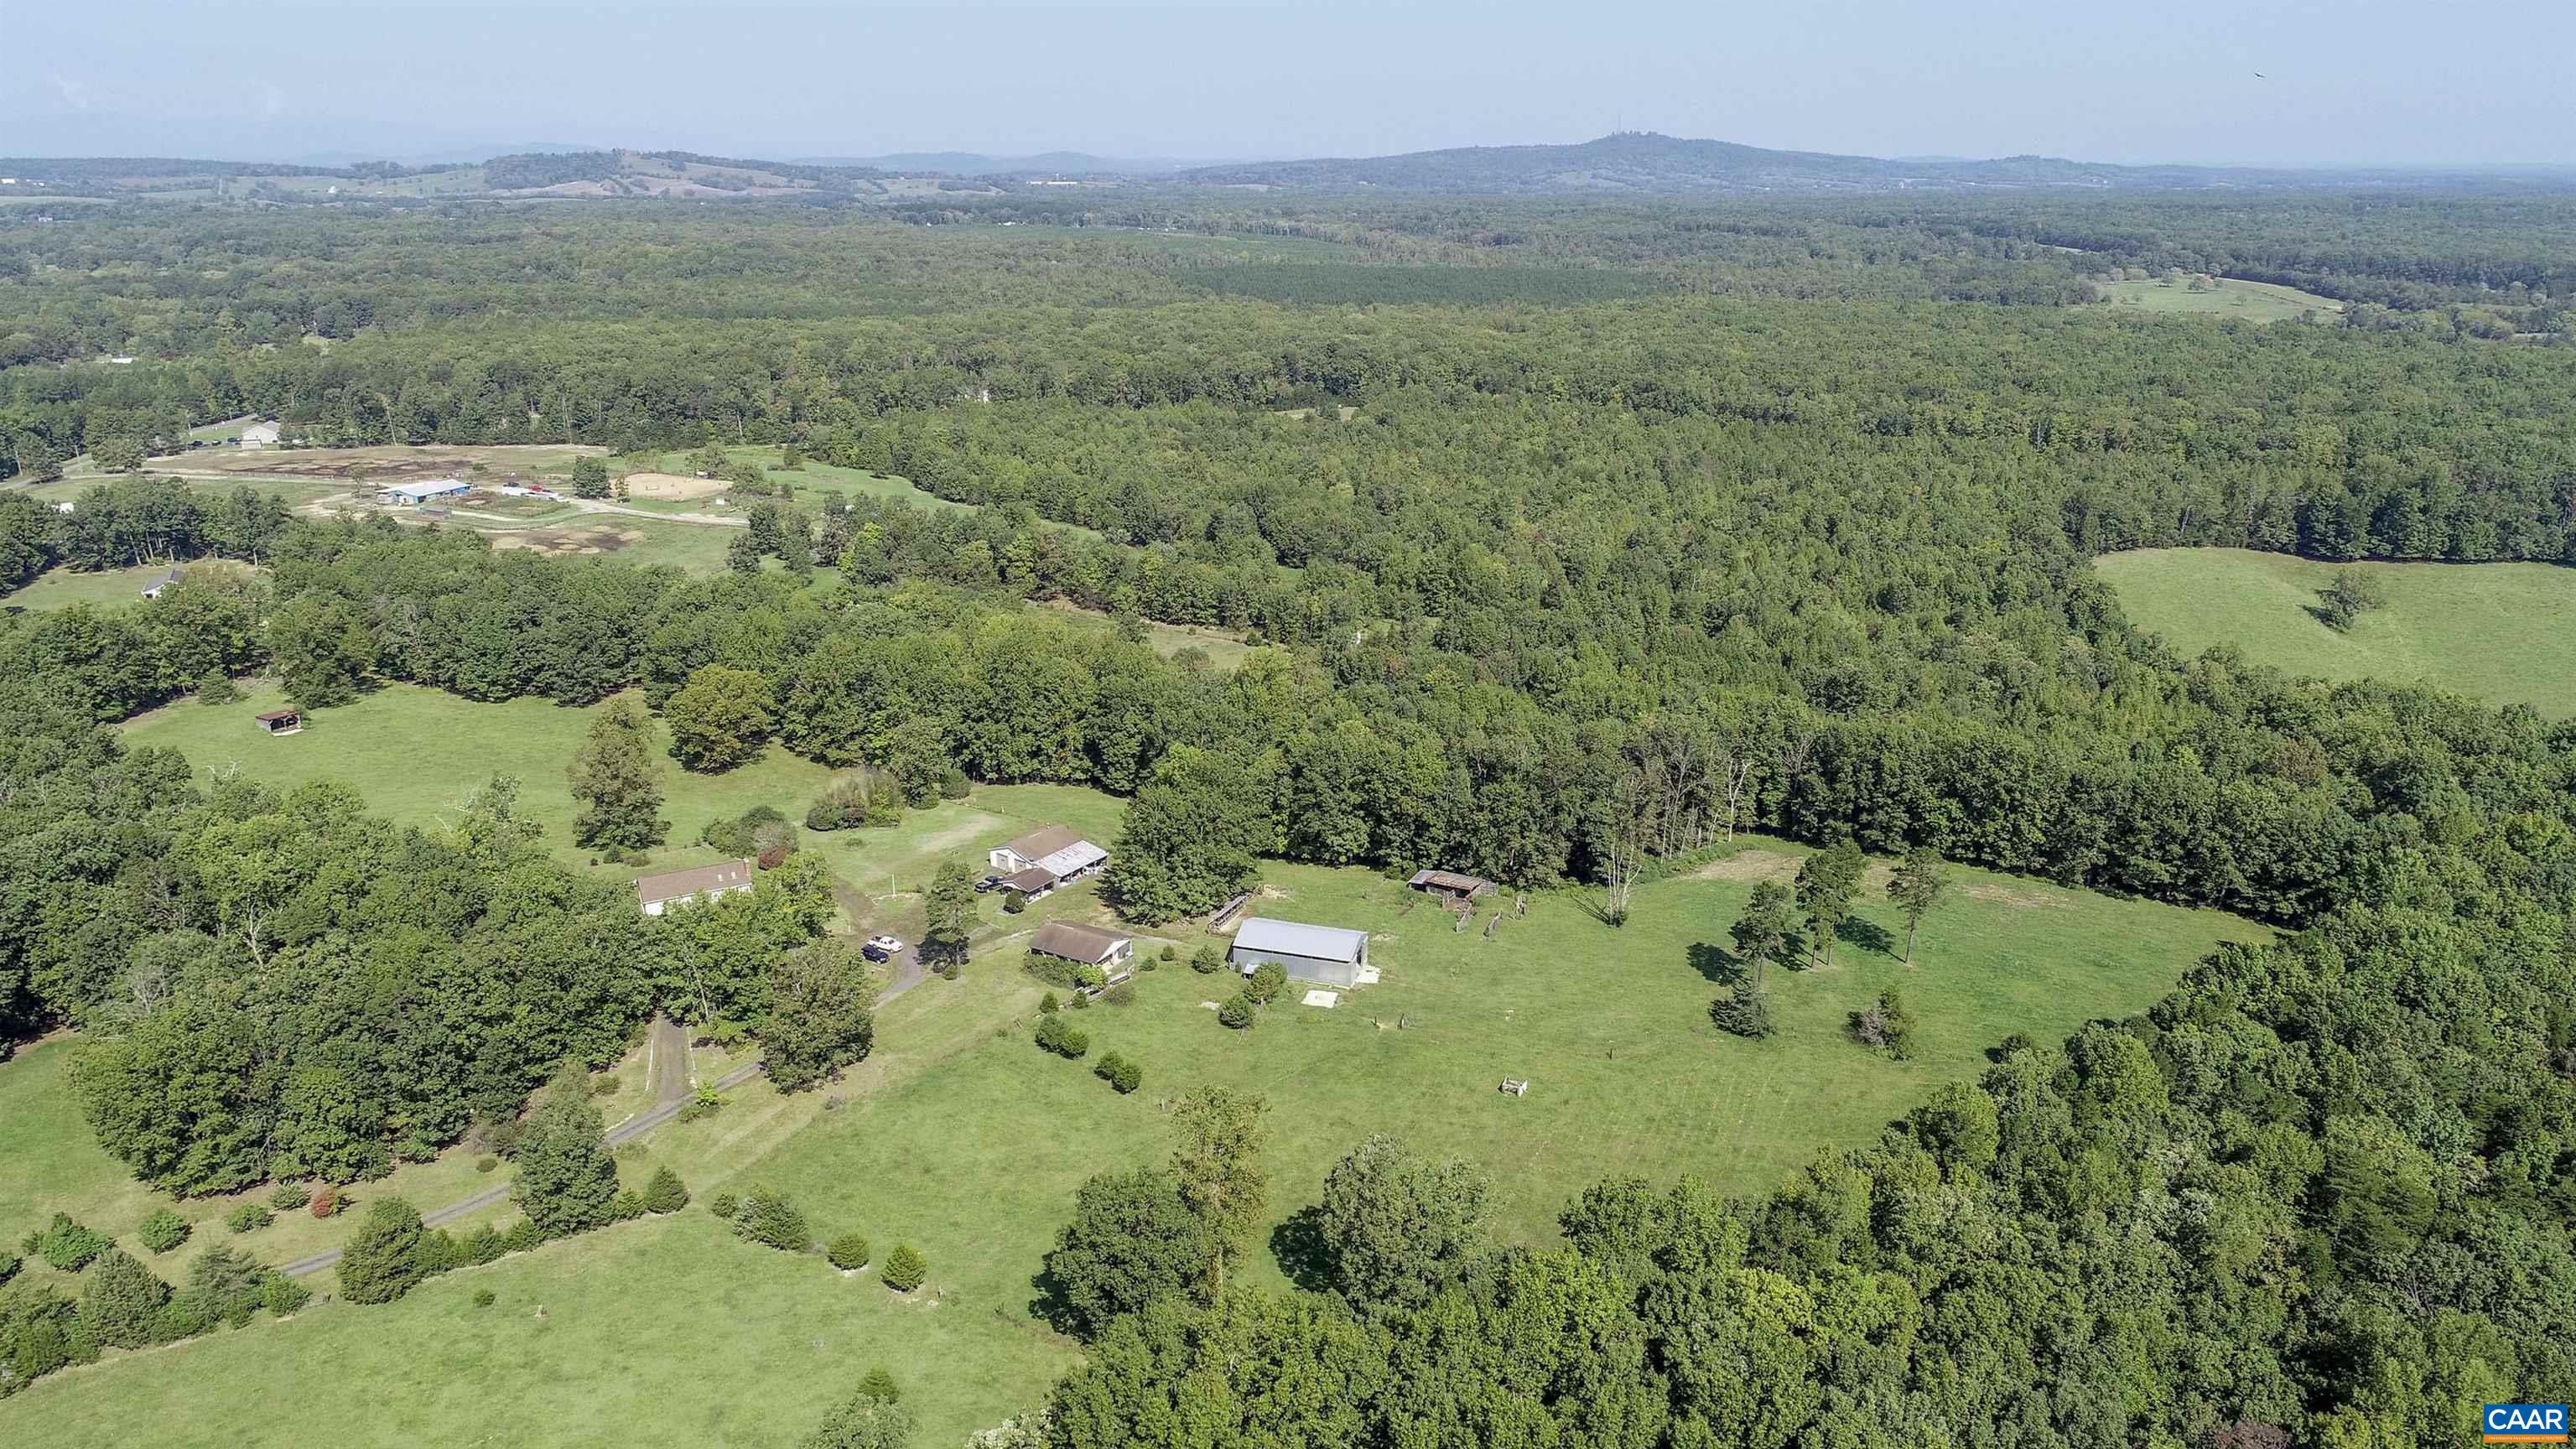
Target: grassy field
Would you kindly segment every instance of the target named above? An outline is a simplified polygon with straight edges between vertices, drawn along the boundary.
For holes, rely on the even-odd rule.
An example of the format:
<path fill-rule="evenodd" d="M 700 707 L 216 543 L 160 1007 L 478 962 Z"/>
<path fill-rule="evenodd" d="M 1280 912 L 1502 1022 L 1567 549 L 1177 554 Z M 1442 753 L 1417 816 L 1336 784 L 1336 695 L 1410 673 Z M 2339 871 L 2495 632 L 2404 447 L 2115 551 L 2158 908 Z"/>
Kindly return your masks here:
<path fill-rule="evenodd" d="M 1026 918 L 997 918 L 961 982 L 927 981 L 881 1013 L 878 1053 L 827 1090 L 787 1098 L 755 1083 L 710 1119 L 668 1126 L 620 1156 L 631 1181 L 669 1161 L 699 1197 L 764 1181 L 794 1194 L 820 1237 L 849 1229 L 923 1248 L 933 1272 L 921 1302 L 897 1302 L 872 1280 L 738 1244 L 698 1212 L 622 1227 L 437 1281 L 390 1309 L 321 1305 L 302 1316 L 65 1374 L 0 1405 L 0 1435 L 71 1447 L 205 1436 L 246 1446 L 302 1440 L 668 1446 L 790 1440 L 871 1365 L 887 1365 L 925 1421 L 919 1443 L 944 1444 L 1033 1402 L 1075 1351 L 1031 1318 L 1032 1274 L 1083 1177 L 1167 1152 L 1162 1103 L 1197 1082 L 1222 1082 L 1268 1096 L 1273 1222 L 1314 1201 L 1331 1161 L 1373 1129 L 1485 1163 L 1495 1182 L 1504 1237 L 1544 1242 L 1571 1193 L 1603 1176 L 1700 1174 L 1728 1192 L 1769 1188 L 1824 1148 L 1864 1141 L 1937 1083 L 1976 1074 L 1991 1043 L 2018 1029 L 2048 1037 L 2144 1006 L 2217 940 L 2260 936 L 2244 921 L 1961 870 L 1959 894 L 1928 920 L 1911 970 L 1884 949 L 1899 922 L 1873 895 L 1830 969 L 1772 973 L 1779 1036 L 1749 1044 L 1708 1025 L 1715 944 L 1759 878 L 1795 869 L 1796 848 L 1758 841 L 1730 861 L 1642 889 L 1631 924 L 1613 931 L 1567 895 L 1543 895 L 1488 940 L 1368 873 L 1273 864 L 1265 913 L 1367 927 L 1385 979 L 1326 1010 L 1282 1001 L 1249 1034 L 1224 1031 L 1201 1004 L 1232 989 L 1177 962 L 1140 975 L 1138 1004 L 1083 1012 L 1095 1046 L 1142 1060 L 1146 1087 L 1129 1098 L 1026 1041 L 1041 987 L 1016 968 Z M 1016 828 L 991 790 L 882 834 L 868 857 L 898 879 Z M 1844 1036 L 1846 1014 L 1897 982 L 1922 1023 L 1920 1057 L 1904 1064 L 1869 1054 Z M 1007 803 L 1096 832 L 1115 803 L 1084 791 L 1030 789 Z M 398 1426 L 371 1411 L 390 1397 L 413 1408 Z M 1494 1091 L 1505 1074 L 1533 1080 L 1523 1099 Z M 1041 903 L 1090 911 L 1087 891 Z M 1250 1271 L 1277 1282 L 1277 1264 L 1260 1253 Z M 492 1309 L 470 1307 L 476 1287 L 495 1290 Z"/>
<path fill-rule="evenodd" d="M 2096 560 L 2097 571 L 2115 590 L 2131 620 L 2189 655 L 2223 642 L 2237 645 L 2249 659 L 2303 675 L 2339 680 L 2368 677 L 2430 684 L 2493 703 L 2528 703 L 2554 718 L 2576 717 L 2576 569 L 2537 563 L 2455 564 L 2423 563 L 2340 565 L 2263 552 L 2222 549 L 2156 549 L 2108 555 Z M 2348 634 L 2331 630 L 2312 611 L 2320 591 L 2345 566 L 2371 575 L 2383 586 L 2388 606 L 2360 616 Z"/>
<path fill-rule="evenodd" d="M 2230 316 L 2258 322 L 2293 320 L 2311 311 L 2321 318 L 2341 314 L 2342 302 L 2284 285 L 2219 278 L 2205 291 L 2193 291 L 2187 280 L 2157 279 L 2095 282 L 2094 288 L 2108 306 L 2158 313 Z"/>

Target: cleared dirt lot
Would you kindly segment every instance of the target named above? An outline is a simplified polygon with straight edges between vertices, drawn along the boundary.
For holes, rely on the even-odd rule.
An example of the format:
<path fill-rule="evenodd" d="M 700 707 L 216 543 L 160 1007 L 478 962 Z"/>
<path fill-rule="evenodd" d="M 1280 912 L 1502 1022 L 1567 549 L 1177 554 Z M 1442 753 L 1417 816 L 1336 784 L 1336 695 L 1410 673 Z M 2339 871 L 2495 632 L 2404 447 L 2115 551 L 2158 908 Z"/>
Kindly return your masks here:
<path fill-rule="evenodd" d="M 640 472 L 627 475 L 626 484 L 629 498 L 656 501 L 691 501 L 718 496 L 727 492 L 732 485 L 723 480 L 656 472 Z"/>

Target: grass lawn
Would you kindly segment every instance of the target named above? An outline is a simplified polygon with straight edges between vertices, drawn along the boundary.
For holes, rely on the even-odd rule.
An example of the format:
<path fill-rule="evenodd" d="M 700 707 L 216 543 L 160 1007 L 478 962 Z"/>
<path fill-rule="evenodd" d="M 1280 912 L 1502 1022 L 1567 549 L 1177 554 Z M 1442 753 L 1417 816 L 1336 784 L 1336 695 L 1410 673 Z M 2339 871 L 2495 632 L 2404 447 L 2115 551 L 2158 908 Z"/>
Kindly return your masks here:
<path fill-rule="evenodd" d="M 2187 280 L 2158 279 L 2096 282 L 2092 285 L 2108 306 L 2158 313 L 2230 316 L 2258 322 L 2292 320 L 2311 310 L 2321 318 L 2341 314 L 2342 302 L 2284 285 L 2220 278 L 2208 290 L 2192 291 Z"/>
<path fill-rule="evenodd" d="M 2273 553 L 2225 549 L 2152 549 L 2105 555 L 2094 563 L 2133 621 L 2189 656 L 2223 642 L 2237 645 L 2248 659 L 2299 674 L 2336 680 L 2370 677 L 2436 686 L 2496 704 L 2529 703 L 2552 718 L 2576 717 L 2576 569 L 2542 563 L 2327 563 Z M 2348 566 L 2376 578 L 2387 596 L 2387 607 L 2362 615 L 2347 634 L 2332 630 L 2309 611 L 2337 571 Z"/>
<path fill-rule="evenodd" d="M 1254 648 L 1237 633 L 1212 626 L 1166 624 L 1147 621 L 1147 641 L 1158 654 L 1168 659 L 1188 648 L 1196 648 L 1207 656 L 1209 668 L 1228 674 L 1241 666 Z M 1042 609 L 1054 617 L 1087 620 L 1107 629 L 1113 624 L 1110 615 L 1060 600 L 1042 603 L 1030 601 L 1028 608 Z"/>

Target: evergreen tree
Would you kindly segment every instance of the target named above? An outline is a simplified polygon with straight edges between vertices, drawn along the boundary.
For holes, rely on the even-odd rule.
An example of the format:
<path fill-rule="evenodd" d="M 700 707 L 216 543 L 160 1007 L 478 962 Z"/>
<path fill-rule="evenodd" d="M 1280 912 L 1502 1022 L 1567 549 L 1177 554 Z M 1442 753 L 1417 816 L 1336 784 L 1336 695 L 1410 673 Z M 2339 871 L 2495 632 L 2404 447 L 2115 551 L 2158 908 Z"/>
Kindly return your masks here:
<path fill-rule="evenodd" d="M 187 1220 L 170 1208 L 163 1206 L 146 1215 L 138 1226 L 137 1237 L 154 1254 L 167 1253 L 184 1244 L 190 1234 L 191 1227 Z"/>
<path fill-rule="evenodd" d="M 622 851 L 644 851 L 663 843 L 669 826 L 658 815 L 663 802 L 650 718 L 641 702 L 628 694 L 611 699 L 595 716 L 586 739 L 570 766 L 571 792 L 581 806 L 575 820 L 575 841 L 586 847 L 609 847 Z"/>
<path fill-rule="evenodd" d="M 605 461 L 599 457 L 585 455 L 574 460 L 570 475 L 571 489 L 575 497 L 585 499 L 600 499 L 608 497 L 611 491 L 609 470 Z"/>
<path fill-rule="evenodd" d="M 941 963 L 966 961 L 976 914 L 976 898 L 973 873 L 961 860 L 949 859 L 940 862 L 925 896 L 927 920 L 921 947 L 922 956 Z"/>
<path fill-rule="evenodd" d="M 1740 959 L 1757 989 L 1762 985 L 1766 965 L 1774 960 L 1787 961 L 1794 918 L 1790 891 L 1774 880 L 1757 883 L 1745 911 L 1729 930 Z"/>
<path fill-rule="evenodd" d="M 868 1239 L 861 1233 L 847 1232 L 836 1236 L 827 1244 L 826 1257 L 836 1268 L 848 1271 L 865 1267 L 871 1260 L 871 1248 Z"/>
<path fill-rule="evenodd" d="M 881 1271 L 882 1278 L 888 1287 L 898 1292 L 908 1293 L 918 1289 L 926 1280 L 927 1260 L 907 1242 L 896 1246 L 888 1256 Z"/>
<path fill-rule="evenodd" d="M 1905 962 L 1911 966 L 1917 930 L 1922 919 L 1945 895 L 1949 883 L 1938 853 L 1927 846 L 1917 846 L 1909 852 L 1888 882 L 1887 894 L 1903 913 L 1906 921 Z"/>
<path fill-rule="evenodd" d="M 383 1198 L 370 1204 L 346 1245 L 336 1269 L 342 1297 L 356 1304 L 388 1303 L 400 1297 L 429 1273 L 424 1251 L 424 1231 L 419 1211 L 401 1198 Z"/>
<path fill-rule="evenodd" d="M 657 1214 L 676 1213 L 685 1208 L 690 1200 L 689 1195 L 681 1181 L 667 1165 L 658 1167 L 639 1198 L 646 1212 Z"/>
<path fill-rule="evenodd" d="M 1866 860 L 1856 843 L 1846 839 L 1825 850 L 1811 854 L 1801 866 L 1796 879 L 1797 900 L 1808 924 L 1821 947 L 1823 964 L 1830 965 L 1839 927 L 1848 917 L 1860 887 Z"/>
<path fill-rule="evenodd" d="M 526 1217 L 551 1238 L 599 1227 L 612 1220 L 611 1205 L 617 1193 L 616 1164 L 604 1140 L 603 1123 L 585 1075 L 576 1063 L 565 1063 L 519 1136 L 511 1197 Z"/>
<path fill-rule="evenodd" d="M 916 1429 L 911 1414 L 892 1398 L 881 1395 L 864 1380 L 860 1389 L 851 1399 L 833 1411 L 814 1432 L 801 1441 L 800 1449 L 905 1449 Z"/>
<path fill-rule="evenodd" d="M 745 1239 L 784 1251 L 804 1252 L 810 1244 L 810 1232 L 804 1215 L 786 1196 L 764 1186 L 755 1186 L 744 1195 L 734 1219 L 735 1232 Z"/>
<path fill-rule="evenodd" d="M 161 1310 L 172 1290 L 137 1259 L 119 1248 L 109 1248 L 87 1271 L 80 1300 L 80 1320 L 98 1344 L 137 1349 L 157 1341 L 156 1323 Z"/>

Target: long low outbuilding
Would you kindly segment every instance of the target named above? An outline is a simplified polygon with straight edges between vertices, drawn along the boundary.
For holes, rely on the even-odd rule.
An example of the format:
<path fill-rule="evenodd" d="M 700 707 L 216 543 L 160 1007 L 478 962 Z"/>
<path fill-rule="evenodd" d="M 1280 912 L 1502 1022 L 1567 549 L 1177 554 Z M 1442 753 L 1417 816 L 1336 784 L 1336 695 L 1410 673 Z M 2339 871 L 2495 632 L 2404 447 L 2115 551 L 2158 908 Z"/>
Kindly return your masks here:
<path fill-rule="evenodd" d="M 1344 988 L 1358 984 L 1360 973 L 1368 967 L 1368 935 L 1365 931 L 1251 916 L 1237 928 L 1228 958 L 1237 971 L 1247 976 L 1264 964 L 1278 964 L 1291 979 Z"/>

